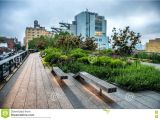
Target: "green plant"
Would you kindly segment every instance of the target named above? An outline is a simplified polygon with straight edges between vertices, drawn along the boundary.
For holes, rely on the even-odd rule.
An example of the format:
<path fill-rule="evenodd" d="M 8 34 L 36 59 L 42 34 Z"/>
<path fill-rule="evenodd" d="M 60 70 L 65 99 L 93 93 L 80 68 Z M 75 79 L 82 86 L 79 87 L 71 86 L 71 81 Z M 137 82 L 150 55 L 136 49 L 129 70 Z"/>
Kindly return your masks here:
<path fill-rule="evenodd" d="M 113 59 L 115 60 L 111 60 L 110 66 L 113 67 L 121 67 L 125 65 L 125 63 L 119 59 Z"/>
<path fill-rule="evenodd" d="M 109 82 L 113 82 L 126 89 L 130 91 L 149 90 L 155 90 L 160 91 L 160 77 L 159 70 L 155 69 L 155 68 L 143 65 L 142 65 L 139 63 L 133 63 L 124 67 L 113 68 L 108 66 L 99 66 L 90 64 L 86 64 L 78 62 L 72 62 L 74 63 L 69 63 L 62 66 L 60 67 L 67 72 L 71 72 L 76 73 L 80 71 L 85 71 L 91 74 L 100 78 L 108 81 Z"/>
<path fill-rule="evenodd" d="M 97 50 L 97 53 L 99 53 L 99 55 L 105 55 L 109 56 L 113 53 L 112 49 L 106 49 L 104 50 Z"/>
<path fill-rule="evenodd" d="M 48 62 L 52 63 L 52 64 L 57 62 L 60 57 L 62 54 L 61 52 L 56 49 L 52 50 L 54 49 L 48 49 L 47 51 L 46 49 L 46 54 L 44 58 L 45 61 Z"/>
<path fill-rule="evenodd" d="M 133 57 L 141 59 L 141 61 L 147 62 L 160 63 L 160 55 L 157 53 L 148 53 L 144 52 L 140 52 L 135 54 L 134 53 Z"/>
<path fill-rule="evenodd" d="M 88 56 L 83 57 L 79 58 L 76 60 L 79 62 L 81 62 L 85 64 L 89 64 L 90 63 L 89 60 Z"/>
<path fill-rule="evenodd" d="M 71 57 L 76 59 L 79 58 L 87 56 L 88 55 L 84 52 L 85 51 L 79 48 L 77 49 L 75 49 L 71 50 L 70 55 Z"/>
<path fill-rule="evenodd" d="M 106 56 L 101 56 L 96 58 L 98 59 L 92 64 L 97 65 L 104 66 L 117 67 L 121 67 L 125 65 L 125 62 L 121 61 L 123 60 L 118 59 L 114 59 L 110 57 Z"/>
<path fill-rule="evenodd" d="M 85 50 L 91 50 L 92 51 L 96 49 L 97 48 L 97 44 L 95 42 L 95 38 L 91 38 L 87 37 L 82 43 L 81 48 Z"/>
<path fill-rule="evenodd" d="M 117 53 L 121 55 L 131 55 L 136 48 L 136 45 L 140 43 L 141 43 L 140 40 L 141 35 L 138 33 L 134 33 L 136 32 L 131 31 L 129 26 L 125 27 L 123 30 L 121 29 L 120 28 L 118 33 L 116 29 L 117 28 L 113 28 L 112 33 L 113 31 L 113 35 L 111 37 L 112 46 L 115 50 L 116 48 Z"/>

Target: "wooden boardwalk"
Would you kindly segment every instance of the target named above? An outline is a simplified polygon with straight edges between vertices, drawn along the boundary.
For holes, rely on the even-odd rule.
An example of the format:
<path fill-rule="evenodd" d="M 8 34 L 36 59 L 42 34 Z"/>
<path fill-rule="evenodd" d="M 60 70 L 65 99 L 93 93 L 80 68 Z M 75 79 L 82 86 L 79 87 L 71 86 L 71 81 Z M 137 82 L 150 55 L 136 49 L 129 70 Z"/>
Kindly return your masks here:
<path fill-rule="evenodd" d="M 50 69 L 43 67 L 41 60 L 38 53 L 34 53 L 29 55 L 27 59 L 20 68 L 11 78 L 8 82 L 0 91 L 0 108 L 12 108 L 27 109 L 25 108 L 33 109 L 37 109 L 35 108 L 42 109 L 73 109 L 73 108 L 77 109 L 82 108 L 80 109 L 100 108 L 98 109 L 111 108 L 160 108 L 160 94 L 156 92 L 150 91 L 141 92 L 137 93 L 133 93 L 125 91 L 119 88 L 117 93 L 107 94 L 108 98 L 105 100 L 100 97 L 92 92 L 83 85 L 70 76 L 72 75 L 68 73 L 69 79 L 64 81 L 64 83 L 58 81 L 52 74 Z"/>

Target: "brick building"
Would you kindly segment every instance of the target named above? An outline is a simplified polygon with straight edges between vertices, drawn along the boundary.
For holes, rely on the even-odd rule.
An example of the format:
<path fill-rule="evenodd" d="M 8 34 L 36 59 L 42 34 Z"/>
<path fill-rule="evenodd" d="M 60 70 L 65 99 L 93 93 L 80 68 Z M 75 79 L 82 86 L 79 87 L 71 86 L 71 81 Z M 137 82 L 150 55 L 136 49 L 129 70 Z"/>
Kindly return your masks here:
<path fill-rule="evenodd" d="M 14 51 L 16 46 L 17 38 L 10 38 L 4 37 L 0 37 L 0 53 L 11 51 Z"/>

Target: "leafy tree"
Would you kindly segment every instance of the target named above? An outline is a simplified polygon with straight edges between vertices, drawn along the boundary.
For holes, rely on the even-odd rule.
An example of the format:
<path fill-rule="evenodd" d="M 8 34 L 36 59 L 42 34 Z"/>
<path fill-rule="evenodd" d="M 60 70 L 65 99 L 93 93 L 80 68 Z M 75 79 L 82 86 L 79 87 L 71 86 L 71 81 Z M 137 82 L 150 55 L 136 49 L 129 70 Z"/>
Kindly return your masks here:
<path fill-rule="evenodd" d="M 28 48 L 31 49 L 35 49 L 36 45 L 36 39 L 34 39 L 28 42 Z"/>
<path fill-rule="evenodd" d="M 112 47 L 121 55 L 131 55 L 132 53 L 136 48 L 135 48 L 138 43 L 141 43 L 140 38 L 141 37 L 140 33 L 136 33 L 130 30 L 129 26 L 126 26 L 128 27 L 124 27 L 126 28 L 122 30 L 123 29 L 119 29 L 119 32 L 117 32 L 116 28 L 113 28 L 112 33 L 113 31 L 113 35 L 111 37 L 110 42 L 112 42 Z"/>
<path fill-rule="evenodd" d="M 46 36 L 41 36 L 38 38 L 33 38 L 33 40 L 29 41 L 28 46 L 29 44 L 29 49 L 41 49 L 39 50 L 45 49 L 48 45 L 49 44 L 46 38 L 44 37 Z"/>
<path fill-rule="evenodd" d="M 22 48 L 20 43 L 16 43 L 18 44 L 15 44 L 15 47 L 17 51 L 21 49 Z"/>
<path fill-rule="evenodd" d="M 57 35 L 55 35 L 55 38 L 57 42 L 57 46 L 61 48 L 65 53 L 67 53 L 74 48 L 80 48 L 82 39 L 81 36 L 76 36 L 72 35 L 67 32 L 61 32 Z"/>
<path fill-rule="evenodd" d="M 97 44 L 95 42 L 94 38 L 89 38 L 89 37 L 84 40 L 86 41 L 83 41 L 82 45 L 82 49 L 87 50 L 95 50 L 97 48 Z"/>

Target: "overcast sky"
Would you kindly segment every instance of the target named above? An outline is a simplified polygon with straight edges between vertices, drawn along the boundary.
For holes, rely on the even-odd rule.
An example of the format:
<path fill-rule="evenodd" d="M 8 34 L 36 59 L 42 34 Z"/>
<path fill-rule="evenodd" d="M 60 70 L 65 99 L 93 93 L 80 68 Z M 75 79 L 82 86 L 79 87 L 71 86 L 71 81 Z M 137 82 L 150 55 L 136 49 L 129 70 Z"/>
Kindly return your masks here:
<path fill-rule="evenodd" d="M 100 15 L 104 15 L 107 20 L 107 33 L 109 37 L 113 27 L 119 28 L 123 28 L 129 25 L 134 32 L 138 32 L 142 35 L 141 39 L 143 44 L 146 43 L 149 39 L 153 39 L 160 36 L 160 0 L 0 0 L 0 36 L 17 37 L 21 41 L 23 41 L 26 26 L 33 26 L 33 22 L 36 18 L 39 21 L 40 25 L 46 27 L 49 31 L 51 26 L 57 26 L 58 28 L 58 23 L 64 21 L 62 22 L 67 22 L 71 23 L 74 19 L 74 16 L 80 12 L 87 9 L 92 12 L 96 12 Z"/>

